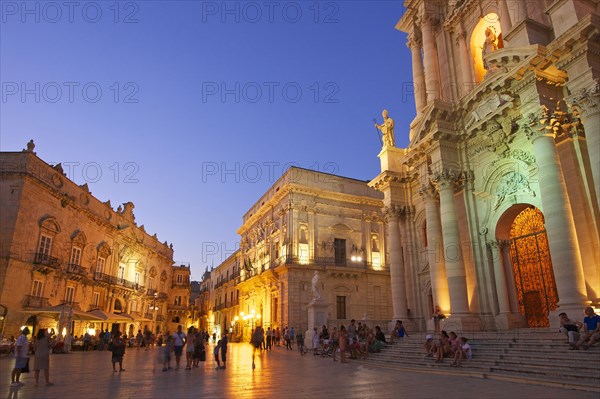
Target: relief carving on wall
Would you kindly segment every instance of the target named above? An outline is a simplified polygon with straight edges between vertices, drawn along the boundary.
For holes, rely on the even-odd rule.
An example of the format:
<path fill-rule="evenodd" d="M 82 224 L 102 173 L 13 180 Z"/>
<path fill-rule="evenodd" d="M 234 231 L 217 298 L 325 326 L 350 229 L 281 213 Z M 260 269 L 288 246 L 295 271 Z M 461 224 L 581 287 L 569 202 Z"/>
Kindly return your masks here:
<path fill-rule="evenodd" d="M 533 196 L 536 196 L 535 192 L 531 189 L 527 177 L 519 173 L 515 172 L 509 172 L 502 177 L 496 191 L 496 195 L 497 199 L 493 210 L 497 210 L 502 203 L 508 196 L 513 195 L 519 192 L 525 192 Z"/>

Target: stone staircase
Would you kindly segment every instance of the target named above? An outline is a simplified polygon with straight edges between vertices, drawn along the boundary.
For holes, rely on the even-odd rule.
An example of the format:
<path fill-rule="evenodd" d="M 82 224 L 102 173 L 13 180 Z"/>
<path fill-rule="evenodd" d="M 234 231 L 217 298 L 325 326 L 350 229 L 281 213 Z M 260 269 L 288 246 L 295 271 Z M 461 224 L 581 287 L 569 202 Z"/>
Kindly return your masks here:
<path fill-rule="evenodd" d="M 441 364 L 436 363 L 432 357 L 425 358 L 422 346 L 425 334 L 415 333 L 399 342 L 387 346 L 380 353 L 370 354 L 367 360 L 359 360 L 365 364 L 369 365 L 437 374 L 459 375 L 561 387 L 596 392 L 600 392 L 600 343 L 587 350 L 569 350 L 566 337 L 556 332 L 545 329 L 522 329 L 508 332 L 488 332 L 480 333 L 474 332 L 461 334 L 469 338 L 473 353 L 473 359 L 465 362 L 459 367 L 451 367 L 452 359 L 446 358 Z"/>

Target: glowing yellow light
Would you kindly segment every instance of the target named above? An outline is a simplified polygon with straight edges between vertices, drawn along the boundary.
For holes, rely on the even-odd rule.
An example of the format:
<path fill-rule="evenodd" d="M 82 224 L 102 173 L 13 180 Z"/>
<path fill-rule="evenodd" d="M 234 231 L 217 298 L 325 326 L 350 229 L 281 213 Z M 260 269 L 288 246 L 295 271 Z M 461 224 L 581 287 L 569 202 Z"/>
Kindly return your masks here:
<path fill-rule="evenodd" d="M 65 337 L 67 333 L 67 331 L 66 327 L 63 327 L 63 329 L 61 333 L 62 336 Z"/>
<path fill-rule="evenodd" d="M 96 332 L 95 328 L 88 328 L 87 331 L 88 334 L 92 336 L 95 336 Z"/>

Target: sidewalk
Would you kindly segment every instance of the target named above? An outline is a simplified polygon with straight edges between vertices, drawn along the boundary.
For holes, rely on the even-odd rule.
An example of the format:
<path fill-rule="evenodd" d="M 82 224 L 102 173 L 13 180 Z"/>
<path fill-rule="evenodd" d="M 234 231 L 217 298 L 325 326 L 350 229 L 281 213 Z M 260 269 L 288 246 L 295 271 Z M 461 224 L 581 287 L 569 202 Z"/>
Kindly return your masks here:
<path fill-rule="evenodd" d="M 251 347 L 249 343 L 229 344 L 227 370 L 216 370 L 212 356 L 207 356 L 207 360 L 200 368 L 186 371 L 184 361 L 180 370 L 175 370 L 175 360 L 171 360 L 173 369 L 162 373 L 162 365 L 157 363 L 157 349 L 147 351 L 128 348 L 124 360 L 125 372 L 112 372 L 110 352 L 77 352 L 65 355 L 51 355 L 51 380 L 57 385 L 50 387 L 44 386 L 43 371 L 40 376 L 40 386 L 35 387 L 33 373 L 23 374 L 21 380 L 25 385 L 19 388 L 10 388 L 10 373 L 14 364 L 14 359 L 0 358 L 0 398 L 84 399 L 209 398 L 283 398 L 287 399 L 326 398 L 376 398 L 380 399 L 391 398 L 503 398 L 517 399 L 537 397 L 562 399 L 575 395 L 578 399 L 597 398 L 597 394 L 506 382 L 462 377 L 403 372 L 369 366 L 351 361 L 347 364 L 334 363 L 331 358 L 314 357 L 310 352 L 302 358 L 297 351 L 288 351 L 282 347 L 276 348 L 271 352 L 258 354 L 256 358 L 256 370 L 251 369 Z M 211 344 L 206 353 L 213 353 Z"/>

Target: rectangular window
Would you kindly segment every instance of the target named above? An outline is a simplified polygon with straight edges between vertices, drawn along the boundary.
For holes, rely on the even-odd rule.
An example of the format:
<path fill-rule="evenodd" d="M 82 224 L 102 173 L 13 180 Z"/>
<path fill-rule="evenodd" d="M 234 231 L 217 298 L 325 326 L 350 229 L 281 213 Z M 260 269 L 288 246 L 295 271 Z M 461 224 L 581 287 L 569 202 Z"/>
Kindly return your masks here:
<path fill-rule="evenodd" d="M 302 264 L 308 264 L 309 262 L 309 246 L 306 242 L 306 244 L 300 243 L 299 246 L 299 263 Z"/>
<path fill-rule="evenodd" d="M 99 305 L 100 292 L 94 292 L 93 294 L 92 301 L 92 305 L 96 307 L 100 306 Z"/>
<path fill-rule="evenodd" d="M 148 286 L 149 289 L 152 290 L 154 289 L 154 279 L 153 277 L 149 277 Z"/>
<path fill-rule="evenodd" d="M 346 297 L 344 296 L 337 296 L 336 303 L 336 307 L 337 319 L 346 319 Z"/>
<path fill-rule="evenodd" d="M 50 255 L 51 251 L 52 239 L 50 236 L 42 235 L 41 234 L 39 250 L 38 252 L 43 255 L 47 256 Z"/>
<path fill-rule="evenodd" d="M 75 288 L 73 287 L 67 287 L 66 291 L 65 300 L 66 303 L 71 304 L 73 303 L 74 296 L 74 292 Z"/>
<path fill-rule="evenodd" d="M 137 305 L 137 301 L 132 301 L 131 306 L 131 311 L 133 312 L 137 312 L 138 307 Z"/>
<path fill-rule="evenodd" d="M 99 273 L 104 273 L 104 269 L 106 260 L 105 258 L 99 257 L 97 261 L 96 272 Z"/>
<path fill-rule="evenodd" d="M 42 282 L 38 280 L 34 280 L 33 283 L 31 294 L 32 298 L 33 297 L 39 298 L 43 296 L 43 284 Z"/>
<path fill-rule="evenodd" d="M 137 284 L 139 284 L 140 280 L 140 274 L 139 272 L 135 272 L 135 281 L 133 281 Z"/>
<path fill-rule="evenodd" d="M 180 274 L 178 274 L 177 277 L 177 284 L 182 284 L 183 280 L 183 276 Z"/>
<path fill-rule="evenodd" d="M 163 280 L 161 280 L 161 291 L 159 292 L 163 293 L 166 292 L 165 289 L 165 281 Z"/>
<path fill-rule="evenodd" d="M 81 248 L 75 247 L 73 247 L 72 250 L 70 263 L 76 265 L 80 265 L 81 255 L 82 251 Z"/>
<path fill-rule="evenodd" d="M 180 306 L 181 304 L 181 296 L 177 296 L 176 295 L 175 300 L 174 304 L 177 306 Z"/>
<path fill-rule="evenodd" d="M 381 257 L 379 252 L 372 252 L 372 265 L 375 270 L 379 270 L 381 267 Z"/>
<path fill-rule="evenodd" d="M 335 238 L 334 241 L 335 263 L 335 265 L 346 265 L 346 240 L 344 239 L 339 239 Z"/>
<path fill-rule="evenodd" d="M 125 277 L 125 267 L 122 263 L 121 265 L 120 263 L 118 273 L 118 278 L 120 279 L 124 279 Z"/>

